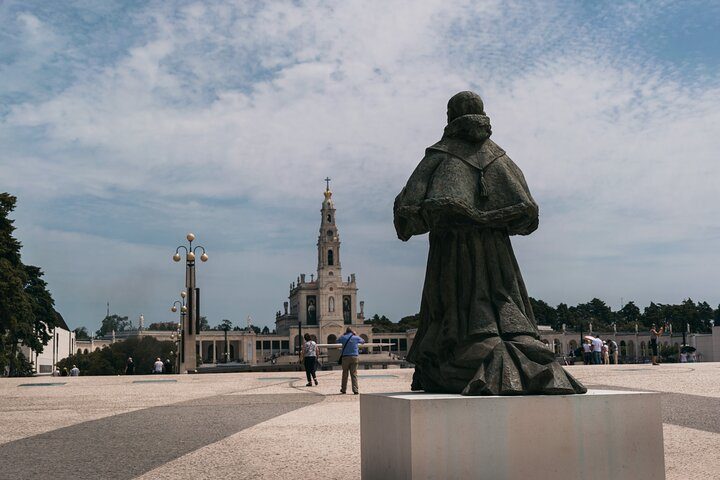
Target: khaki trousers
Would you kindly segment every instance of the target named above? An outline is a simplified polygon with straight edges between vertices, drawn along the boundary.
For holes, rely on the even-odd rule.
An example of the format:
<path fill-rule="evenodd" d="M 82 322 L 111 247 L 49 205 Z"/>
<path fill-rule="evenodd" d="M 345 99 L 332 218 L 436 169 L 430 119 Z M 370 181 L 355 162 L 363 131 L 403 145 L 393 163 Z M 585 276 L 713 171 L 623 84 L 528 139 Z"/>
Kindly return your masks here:
<path fill-rule="evenodd" d="M 357 371 L 359 360 L 357 356 L 343 356 L 342 361 L 342 376 L 341 391 L 344 392 L 346 391 L 348 377 L 348 373 L 350 374 L 353 394 L 358 392 L 358 382 Z"/>

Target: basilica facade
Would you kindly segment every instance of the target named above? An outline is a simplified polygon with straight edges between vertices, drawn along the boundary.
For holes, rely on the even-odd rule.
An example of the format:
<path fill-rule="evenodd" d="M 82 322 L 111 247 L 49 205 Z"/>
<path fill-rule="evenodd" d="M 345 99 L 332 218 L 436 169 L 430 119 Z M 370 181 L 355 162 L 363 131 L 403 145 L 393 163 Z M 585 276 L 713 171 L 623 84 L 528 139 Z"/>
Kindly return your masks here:
<path fill-rule="evenodd" d="M 196 353 L 200 364 L 214 364 L 226 361 L 247 364 L 292 363 L 297 361 L 296 353 L 302 343 L 301 339 L 307 332 L 318 344 L 337 344 L 337 340 L 349 326 L 367 342 L 386 343 L 385 354 L 389 351 L 400 357 L 406 355 L 414 337 L 414 331 L 399 333 L 372 333 L 372 326 L 364 323 L 364 301 L 358 301 L 358 287 L 355 273 L 343 276 L 340 234 L 332 194 L 328 183 L 323 193 L 317 242 L 317 271 L 311 274 L 301 274 L 290 284 L 288 298 L 275 316 L 275 333 L 256 333 L 252 330 L 232 331 L 207 330 L 198 332 L 196 340 Z M 92 350 L 135 336 L 152 336 L 160 340 L 178 341 L 173 332 L 165 331 L 134 330 L 79 343 L 77 347 Z M 322 349 L 327 355 L 333 356 L 336 349 Z M 381 352 L 376 347 L 374 352 Z"/>
<path fill-rule="evenodd" d="M 346 328 L 350 327 L 367 341 L 371 333 L 371 327 L 364 324 L 364 303 L 357 300 L 358 289 L 355 273 L 343 278 L 340 235 L 331 191 L 328 184 L 324 193 L 324 199 L 322 203 L 319 233 L 317 243 L 317 274 L 311 274 L 309 280 L 306 274 L 300 274 L 294 282 L 290 284 L 288 301 L 284 303 L 284 310 L 277 312 L 275 321 L 277 335 L 288 337 L 296 348 L 300 343 L 300 337 L 306 333 L 319 343 L 336 343 L 337 338 L 344 333 Z"/>

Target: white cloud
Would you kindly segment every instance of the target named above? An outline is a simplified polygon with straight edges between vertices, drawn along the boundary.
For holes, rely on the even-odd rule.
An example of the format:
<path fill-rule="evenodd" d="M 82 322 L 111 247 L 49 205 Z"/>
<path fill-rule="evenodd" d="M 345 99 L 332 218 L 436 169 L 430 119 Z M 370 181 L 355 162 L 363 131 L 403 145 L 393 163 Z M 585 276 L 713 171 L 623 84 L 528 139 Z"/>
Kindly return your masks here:
<path fill-rule="evenodd" d="M 594 25 L 579 18 L 578 8 L 561 10 L 553 3 L 344 2 L 337 4 L 191 5 L 178 9 L 164 5 L 143 13 L 146 40 L 103 69 L 90 68 L 68 88 L 44 102 L 16 104 L 0 126 L 0 138 L 10 139 L 11 148 L 0 168 L 8 188 L 47 206 L 68 195 L 98 197 L 122 202 L 125 197 L 143 198 L 165 227 L 184 229 L 181 217 L 203 224 L 208 232 L 239 238 L 227 256 L 255 261 L 251 271 L 268 279 L 266 284 L 244 283 L 241 264 L 223 260 L 220 275 L 225 279 L 215 298 L 221 310 L 231 305 L 232 291 L 243 284 L 257 292 L 247 303 L 256 317 L 275 310 L 296 269 L 312 269 L 314 233 L 304 243 L 290 232 L 315 230 L 299 223 L 298 210 L 318 208 L 322 177 L 333 176 L 346 248 L 345 268 L 358 271 L 362 295 L 380 311 L 397 316 L 415 311 L 422 279 L 424 239 L 405 245 L 393 240 L 390 203 L 423 153 L 441 135 L 446 99 L 458 90 L 473 88 L 483 93 L 496 140 L 523 169 L 542 210 L 541 231 L 517 242 L 531 292 L 553 301 L 576 301 L 599 295 L 668 299 L 709 291 L 691 274 L 710 249 L 695 241 L 718 214 L 714 182 L 720 168 L 711 156 L 719 148 L 720 90 L 717 84 L 692 83 L 623 42 L 664 6 L 651 9 L 640 6 L 609 7 Z M 242 246 L 273 235 L 290 243 L 282 261 L 275 262 L 277 251 L 257 249 L 247 258 Z M 678 261 L 688 266 L 685 285 L 667 270 Z M 677 253 L 666 253 L 656 247 L 658 241 L 671 242 Z M 270 291 L 279 298 L 270 306 L 263 295 Z M 32 146 L 28 146 L 29 132 L 41 132 Z M 31 32 L 48 31 L 27 20 Z M 243 208 L 221 202 L 241 199 Z M 403 259 L 390 269 L 387 258 Z M 62 294 L 76 299 L 78 289 Z"/>

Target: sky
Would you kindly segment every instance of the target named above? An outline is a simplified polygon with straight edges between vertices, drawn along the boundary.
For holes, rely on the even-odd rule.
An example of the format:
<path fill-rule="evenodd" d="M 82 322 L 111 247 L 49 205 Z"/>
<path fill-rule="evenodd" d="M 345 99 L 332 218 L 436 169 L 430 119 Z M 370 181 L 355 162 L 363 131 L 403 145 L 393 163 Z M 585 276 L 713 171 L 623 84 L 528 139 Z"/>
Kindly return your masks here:
<path fill-rule="evenodd" d="M 42 267 L 57 307 L 71 327 L 98 328 L 109 300 L 111 312 L 150 323 L 177 319 L 168 309 L 184 285 L 184 267 L 170 258 L 191 231 L 211 258 L 196 269 L 203 313 L 213 325 L 226 318 L 238 324 L 272 325 L 293 280 L 316 270 L 316 244 L 326 175 L 331 177 L 340 235 L 343 275 L 355 273 L 366 314 L 384 314 L 394 320 L 418 312 L 428 246 L 427 235 L 399 242 L 392 226 L 392 202 L 427 148 L 441 138 L 447 100 L 458 91 L 473 90 L 482 96 L 493 127 L 493 140 L 519 165 L 540 208 L 540 228 L 531 235 L 512 240 L 530 295 L 554 305 L 600 298 L 616 309 L 622 301 L 674 303 L 688 297 L 719 304 L 720 212 L 718 181 L 720 174 L 720 3 L 699 1 L 669 2 L 352 1 L 334 2 L 136 2 L 124 1 L 0 2 L 0 189 L 19 197 L 14 217 L 24 262 Z"/>

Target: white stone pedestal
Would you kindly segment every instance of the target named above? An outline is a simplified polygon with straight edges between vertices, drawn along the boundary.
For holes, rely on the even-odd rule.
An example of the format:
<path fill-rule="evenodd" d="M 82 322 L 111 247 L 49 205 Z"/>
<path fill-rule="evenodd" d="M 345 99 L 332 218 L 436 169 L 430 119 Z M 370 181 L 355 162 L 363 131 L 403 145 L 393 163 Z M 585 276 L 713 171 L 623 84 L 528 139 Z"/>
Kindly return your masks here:
<path fill-rule="evenodd" d="M 459 395 L 411 393 L 364 394 L 360 397 L 362 472 L 363 480 L 388 479 L 446 479 L 539 480 L 543 479 L 656 480 L 665 478 L 660 395 L 655 393 L 596 390 L 583 395 L 498 397 L 464 397 Z"/>

